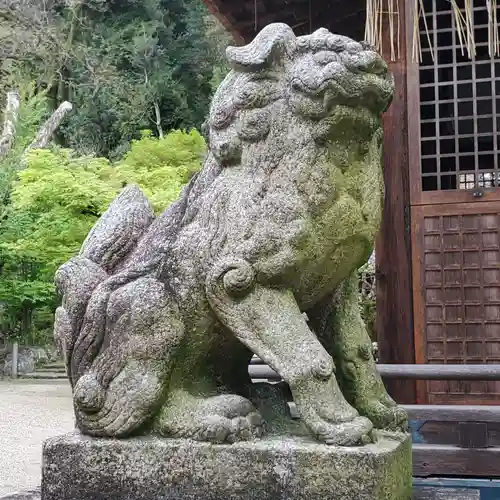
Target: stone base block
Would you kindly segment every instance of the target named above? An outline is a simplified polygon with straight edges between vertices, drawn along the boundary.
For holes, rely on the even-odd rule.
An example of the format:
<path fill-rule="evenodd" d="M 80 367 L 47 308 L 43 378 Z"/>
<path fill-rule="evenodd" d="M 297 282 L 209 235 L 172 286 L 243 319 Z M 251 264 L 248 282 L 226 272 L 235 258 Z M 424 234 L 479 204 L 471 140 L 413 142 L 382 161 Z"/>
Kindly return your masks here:
<path fill-rule="evenodd" d="M 45 442 L 43 451 L 42 500 L 411 500 L 411 444 L 408 437 L 381 433 L 376 444 L 359 447 L 330 447 L 305 438 L 272 437 L 258 441 L 239 443 L 231 445 L 213 445 L 186 440 L 173 440 L 150 437 L 124 440 L 93 439 L 74 433 L 51 439 Z"/>

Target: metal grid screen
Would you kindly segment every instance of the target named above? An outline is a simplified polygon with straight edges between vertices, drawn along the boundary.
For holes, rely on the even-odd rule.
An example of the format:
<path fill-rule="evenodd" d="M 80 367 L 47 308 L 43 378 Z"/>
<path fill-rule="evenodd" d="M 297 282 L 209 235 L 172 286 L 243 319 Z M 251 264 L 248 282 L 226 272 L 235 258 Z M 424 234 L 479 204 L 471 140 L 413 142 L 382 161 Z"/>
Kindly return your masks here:
<path fill-rule="evenodd" d="M 450 2 L 446 0 L 432 0 L 425 3 L 427 31 L 423 17 L 420 21 L 420 34 L 422 49 L 422 60 L 420 64 L 421 155 L 421 178 L 423 191 L 489 188 L 500 186 L 499 168 L 500 162 L 500 57 L 490 57 L 488 45 L 488 14 L 486 2 L 473 8 L 474 37 L 476 44 L 476 54 L 473 60 L 468 57 L 466 49 L 461 47 Z M 458 5 L 462 7 L 465 0 L 457 0 Z M 500 2 L 496 8 L 500 18 Z"/>

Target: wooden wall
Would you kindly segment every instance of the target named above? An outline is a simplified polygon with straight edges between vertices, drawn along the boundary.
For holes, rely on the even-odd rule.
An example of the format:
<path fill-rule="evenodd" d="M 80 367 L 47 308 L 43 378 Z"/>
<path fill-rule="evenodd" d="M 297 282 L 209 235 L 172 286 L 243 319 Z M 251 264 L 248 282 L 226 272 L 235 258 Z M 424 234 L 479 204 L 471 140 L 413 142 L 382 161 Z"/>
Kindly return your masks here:
<path fill-rule="evenodd" d="M 382 363 L 405 363 L 410 364 L 415 362 L 413 323 L 412 277 L 410 230 L 411 226 L 410 213 L 409 147 L 408 140 L 408 120 L 412 120 L 411 105 L 419 105 L 408 101 L 408 95 L 412 93 L 411 85 L 418 85 L 418 68 L 411 60 L 411 42 L 412 38 L 410 5 L 404 0 L 399 0 L 400 30 L 400 53 L 398 59 L 388 63 L 394 75 L 396 90 L 394 100 L 383 120 L 385 133 L 384 150 L 384 167 L 386 190 L 382 227 L 376 246 L 377 268 L 377 329 L 379 340 L 380 359 Z M 415 383 L 411 381 L 387 381 L 387 387 L 398 403 L 410 404 L 415 402 Z M 389 62 L 389 46 L 388 40 L 384 45 L 384 55 Z"/>

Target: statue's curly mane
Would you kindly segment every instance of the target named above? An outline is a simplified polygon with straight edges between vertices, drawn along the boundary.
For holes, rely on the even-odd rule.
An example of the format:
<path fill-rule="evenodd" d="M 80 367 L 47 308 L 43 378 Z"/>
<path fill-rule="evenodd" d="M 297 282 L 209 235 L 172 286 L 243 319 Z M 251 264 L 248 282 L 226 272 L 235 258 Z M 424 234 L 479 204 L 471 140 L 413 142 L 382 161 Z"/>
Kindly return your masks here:
<path fill-rule="evenodd" d="M 281 24 L 261 32 L 252 43 L 244 47 L 229 47 L 226 55 L 233 68 L 219 87 L 213 99 L 207 124 L 209 147 L 218 162 L 224 165 L 239 162 L 244 143 L 262 141 L 269 132 L 274 115 L 271 108 L 279 100 L 285 100 L 285 107 L 293 109 L 294 114 L 306 120 L 325 117 L 329 113 L 332 102 L 358 106 L 367 98 L 377 101 L 382 111 L 389 106 L 393 91 L 392 80 L 383 81 L 378 76 L 387 76 L 387 67 L 380 64 L 381 60 L 373 49 L 365 44 L 355 42 L 346 37 L 335 35 L 323 28 L 310 35 L 296 37 L 287 25 Z M 337 95 L 332 95 L 329 86 L 333 80 L 341 80 Z"/>
<path fill-rule="evenodd" d="M 207 229 L 207 237 L 212 243 L 211 251 L 215 255 L 220 252 L 226 235 L 217 234 L 222 228 L 227 231 L 231 224 L 222 223 L 220 218 L 232 217 L 227 212 L 233 190 L 218 178 L 225 169 L 234 169 L 239 182 L 250 176 L 252 181 L 247 183 L 242 202 L 252 205 L 254 211 L 268 210 L 287 211 L 286 219 L 267 226 L 280 236 L 285 226 L 301 217 L 301 201 L 297 186 L 292 182 L 282 189 L 287 195 L 279 198 L 275 189 L 270 200 L 266 190 L 274 168 L 291 169 L 295 177 L 306 176 L 318 157 L 325 154 L 325 146 L 316 140 L 323 132 L 324 126 L 336 106 L 353 109 L 364 116 L 359 125 L 370 128 L 365 138 L 368 145 L 380 125 L 377 114 L 362 107 L 368 101 L 373 110 L 381 112 L 389 105 L 393 90 L 393 85 L 385 65 L 373 48 L 321 29 L 308 36 L 296 37 L 289 26 L 276 24 L 268 29 L 264 28 L 251 44 L 243 47 L 228 47 L 226 56 L 233 68 L 219 87 L 213 99 L 208 120 L 204 126 L 210 152 L 203 169 L 186 191 L 185 213 L 180 226 L 184 227 L 195 221 Z M 286 159 L 282 156 L 290 139 L 287 120 L 298 124 L 303 132 L 293 140 L 295 146 Z M 209 189 L 217 192 L 209 196 L 210 204 L 205 203 L 204 196 Z M 340 110 L 336 120 L 341 121 L 341 114 L 350 112 Z M 332 92 L 332 81 L 339 85 Z M 273 143 L 272 149 L 265 143 Z"/>

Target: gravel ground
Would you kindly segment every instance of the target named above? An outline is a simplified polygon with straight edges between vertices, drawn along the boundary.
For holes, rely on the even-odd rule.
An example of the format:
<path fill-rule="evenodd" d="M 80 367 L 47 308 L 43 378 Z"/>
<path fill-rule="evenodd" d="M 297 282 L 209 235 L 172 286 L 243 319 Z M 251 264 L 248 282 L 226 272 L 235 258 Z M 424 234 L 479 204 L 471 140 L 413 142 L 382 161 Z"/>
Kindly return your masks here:
<path fill-rule="evenodd" d="M 46 438 L 68 432 L 73 430 L 74 424 L 71 396 L 71 390 L 68 382 L 64 381 L 0 380 L 0 497 L 22 490 L 28 490 L 38 487 L 40 483 L 42 443 Z"/>

